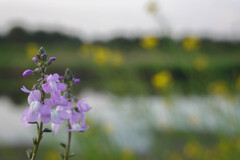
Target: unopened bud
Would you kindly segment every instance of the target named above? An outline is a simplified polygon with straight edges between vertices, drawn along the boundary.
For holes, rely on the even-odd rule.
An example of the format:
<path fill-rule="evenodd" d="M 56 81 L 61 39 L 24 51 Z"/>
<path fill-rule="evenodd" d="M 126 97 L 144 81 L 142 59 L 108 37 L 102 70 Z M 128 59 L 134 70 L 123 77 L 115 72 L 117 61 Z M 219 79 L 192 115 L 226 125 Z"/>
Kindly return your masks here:
<path fill-rule="evenodd" d="M 63 76 L 59 76 L 59 79 L 64 80 L 66 78 Z"/>
<path fill-rule="evenodd" d="M 41 59 L 44 59 L 48 56 L 46 55 L 48 54 L 45 53 L 41 54 L 40 58 L 41 56 Z"/>
<path fill-rule="evenodd" d="M 35 72 L 29 69 L 28 69 L 24 71 L 22 75 L 24 76 L 22 77 L 27 77 L 29 75 L 33 75 L 34 73 Z"/>
<path fill-rule="evenodd" d="M 48 64 L 49 63 L 51 63 L 56 60 L 56 57 L 50 57 L 49 60 Z"/>
<path fill-rule="evenodd" d="M 37 57 L 33 57 L 32 60 L 36 63 L 38 63 L 38 58 Z"/>
<path fill-rule="evenodd" d="M 74 78 L 73 79 L 73 83 L 76 84 L 80 82 L 80 79 Z"/>

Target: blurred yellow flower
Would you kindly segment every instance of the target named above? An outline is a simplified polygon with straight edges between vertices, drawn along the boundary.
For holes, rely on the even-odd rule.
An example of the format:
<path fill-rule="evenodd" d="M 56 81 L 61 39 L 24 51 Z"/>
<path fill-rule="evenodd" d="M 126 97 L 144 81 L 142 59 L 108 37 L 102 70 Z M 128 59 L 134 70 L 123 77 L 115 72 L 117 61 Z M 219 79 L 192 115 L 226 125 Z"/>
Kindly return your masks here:
<path fill-rule="evenodd" d="M 169 71 L 163 70 L 165 71 L 162 71 L 154 75 L 151 80 L 152 85 L 157 88 L 161 89 L 165 89 L 171 87 L 173 83 L 173 81 L 171 73 Z"/>
<path fill-rule="evenodd" d="M 199 48 L 200 43 L 199 39 L 191 37 L 189 37 L 185 38 L 182 42 L 182 45 L 185 50 L 188 51 L 192 51 L 197 49 L 198 48 Z"/>
<path fill-rule="evenodd" d="M 152 1 L 148 3 L 146 8 L 149 13 L 156 13 L 158 9 L 157 6 L 157 2 L 156 1 Z"/>
<path fill-rule="evenodd" d="M 135 159 L 134 156 L 134 152 L 131 148 L 127 147 L 124 147 L 122 151 L 122 160 L 134 160 Z"/>
<path fill-rule="evenodd" d="M 203 55 L 203 54 L 195 58 L 193 62 L 193 66 L 195 70 L 200 71 L 204 70 L 208 67 L 209 63 L 209 59 L 207 55 Z"/>
<path fill-rule="evenodd" d="M 184 151 L 183 149 L 185 155 L 190 158 L 194 158 L 199 156 L 200 154 L 201 156 L 202 149 L 201 145 L 196 141 L 191 141 L 193 140 L 189 141 L 184 147 Z"/>
<path fill-rule="evenodd" d="M 108 53 L 105 49 L 99 48 L 100 49 L 96 49 L 96 50 L 93 54 L 93 59 L 96 65 L 101 66 L 105 65 L 107 63 L 108 57 Z"/>
<path fill-rule="evenodd" d="M 50 160 L 59 160 L 59 153 L 54 150 L 50 150 L 45 153 L 45 158 L 43 159 Z"/>
<path fill-rule="evenodd" d="M 239 92 L 240 90 L 240 77 L 239 75 L 236 81 L 236 87 Z"/>
<path fill-rule="evenodd" d="M 111 61 L 110 59 L 111 63 L 115 66 L 121 66 L 123 63 L 123 57 L 121 53 L 115 53 L 111 54 Z"/>
<path fill-rule="evenodd" d="M 222 81 L 215 81 L 217 82 L 213 82 L 209 84 L 207 88 L 208 92 L 214 94 L 218 95 L 227 94 L 228 92 L 228 87 L 226 82 Z"/>
<path fill-rule="evenodd" d="M 106 133 L 108 135 L 112 134 L 112 132 L 113 134 L 115 129 L 113 124 L 109 122 L 108 122 L 103 125 L 103 129 L 104 133 Z"/>
<path fill-rule="evenodd" d="M 32 43 L 28 43 L 25 48 L 26 49 L 27 57 L 30 59 L 32 59 L 38 52 L 39 47 L 38 44 L 31 42 Z"/>
<path fill-rule="evenodd" d="M 170 156 L 170 160 L 182 160 L 182 158 L 180 154 L 176 152 L 172 152 Z"/>
<path fill-rule="evenodd" d="M 152 49 L 156 47 L 158 43 L 158 39 L 156 37 L 150 36 L 146 36 L 148 37 L 143 37 L 145 38 L 141 39 L 140 43 L 143 48 L 148 49 Z"/>

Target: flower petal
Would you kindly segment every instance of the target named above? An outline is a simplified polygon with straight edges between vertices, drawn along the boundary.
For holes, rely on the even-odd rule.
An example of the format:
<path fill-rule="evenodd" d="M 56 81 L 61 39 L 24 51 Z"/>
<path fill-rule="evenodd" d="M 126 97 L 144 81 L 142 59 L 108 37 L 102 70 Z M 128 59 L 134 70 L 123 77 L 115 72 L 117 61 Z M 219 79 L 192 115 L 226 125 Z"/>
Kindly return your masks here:
<path fill-rule="evenodd" d="M 24 85 L 21 89 L 22 91 L 26 93 L 30 93 L 32 91 L 28 90 Z"/>
<path fill-rule="evenodd" d="M 57 83 L 57 86 L 58 90 L 63 91 L 67 90 L 66 89 L 66 85 L 63 83 Z"/>
<path fill-rule="evenodd" d="M 44 83 L 46 84 L 42 84 L 42 88 L 45 93 L 50 93 L 51 91 L 51 89 L 48 83 Z"/>
<path fill-rule="evenodd" d="M 37 101 L 40 102 L 41 100 L 41 92 L 38 90 L 34 90 L 32 91 L 31 91 L 28 97 L 28 102 L 30 105 L 33 101 Z"/>
<path fill-rule="evenodd" d="M 58 124 L 52 123 L 52 129 L 54 134 L 56 134 L 58 131 L 60 127 L 60 124 Z"/>
<path fill-rule="evenodd" d="M 27 109 L 25 109 L 21 117 L 21 121 L 23 122 L 27 122 L 27 116 L 29 109 L 28 107 Z"/>

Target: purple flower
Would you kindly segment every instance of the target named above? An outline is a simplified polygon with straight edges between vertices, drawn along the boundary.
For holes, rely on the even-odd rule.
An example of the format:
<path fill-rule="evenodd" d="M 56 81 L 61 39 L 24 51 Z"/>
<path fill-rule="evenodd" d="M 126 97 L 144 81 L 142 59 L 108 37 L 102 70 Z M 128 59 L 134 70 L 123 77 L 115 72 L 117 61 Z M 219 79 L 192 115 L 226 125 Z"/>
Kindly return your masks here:
<path fill-rule="evenodd" d="M 66 90 L 66 87 L 64 83 L 57 83 L 60 82 L 59 79 L 59 75 L 55 73 L 55 74 L 52 75 L 51 73 L 47 78 L 47 83 L 43 84 L 42 83 L 42 87 L 45 93 L 47 93 L 56 94 L 57 92 Z"/>
<path fill-rule="evenodd" d="M 37 122 L 39 118 L 40 118 L 43 123 L 47 123 L 50 121 L 47 119 L 45 119 L 45 116 L 49 114 L 50 114 L 50 109 L 47 105 L 41 104 L 41 94 L 39 90 L 35 90 L 31 91 L 28 90 L 24 87 L 21 89 L 25 92 L 30 92 L 29 96 L 28 97 L 28 102 L 30 106 L 24 111 L 22 117 L 21 116 L 21 121 L 25 123 L 25 126 L 29 126 L 28 122 Z"/>
<path fill-rule="evenodd" d="M 86 115 L 85 111 L 86 112 L 88 111 L 92 108 L 86 103 L 84 102 L 88 99 L 87 98 L 83 98 L 83 99 L 77 102 L 77 106 L 78 112 L 76 113 L 72 113 L 72 116 L 70 120 L 71 129 L 67 130 L 70 131 L 76 131 L 83 132 L 89 128 L 89 126 L 87 125 L 85 125 Z M 81 122 L 80 124 L 78 123 L 81 118 Z"/>
<path fill-rule="evenodd" d="M 80 82 L 80 79 L 74 78 L 73 79 L 73 83 L 76 84 Z"/>
<path fill-rule="evenodd" d="M 43 59 L 44 59 L 48 56 L 46 55 L 48 54 L 45 53 L 41 54 L 40 58 Z"/>
<path fill-rule="evenodd" d="M 49 59 L 49 63 L 51 63 L 56 60 L 56 57 L 50 57 Z"/>
<path fill-rule="evenodd" d="M 63 76 L 59 76 L 59 79 L 64 80 L 66 78 Z"/>
<path fill-rule="evenodd" d="M 36 63 L 38 63 L 38 58 L 37 57 L 33 57 L 32 60 Z"/>
<path fill-rule="evenodd" d="M 81 113 L 89 111 L 91 108 L 87 103 L 84 102 L 87 100 L 87 97 L 86 97 L 81 100 L 77 102 L 77 107 L 79 112 Z"/>
<path fill-rule="evenodd" d="M 70 120 L 71 129 L 68 129 L 68 131 L 74 131 L 83 132 L 89 128 L 89 127 L 90 126 L 86 125 L 85 124 L 86 115 L 81 113 L 72 113 L 72 116 Z M 81 125 L 77 122 L 79 122 L 79 119 L 81 119 Z"/>
<path fill-rule="evenodd" d="M 71 108 L 68 107 L 71 107 L 67 104 L 69 103 L 64 103 L 67 105 L 63 106 L 57 105 L 59 100 L 60 99 L 54 99 L 57 97 L 52 97 L 52 95 L 50 99 L 45 99 L 44 102 L 46 105 L 50 107 L 50 114 L 45 118 L 50 119 L 48 120 L 52 122 L 52 127 L 53 131 L 55 134 L 57 133 L 61 123 L 63 123 L 65 119 L 66 120 L 71 118 Z"/>
<path fill-rule="evenodd" d="M 22 77 L 27 77 L 29 75 L 33 75 L 34 73 L 35 72 L 29 69 L 28 69 L 24 71 L 22 75 L 24 76 Z"/>

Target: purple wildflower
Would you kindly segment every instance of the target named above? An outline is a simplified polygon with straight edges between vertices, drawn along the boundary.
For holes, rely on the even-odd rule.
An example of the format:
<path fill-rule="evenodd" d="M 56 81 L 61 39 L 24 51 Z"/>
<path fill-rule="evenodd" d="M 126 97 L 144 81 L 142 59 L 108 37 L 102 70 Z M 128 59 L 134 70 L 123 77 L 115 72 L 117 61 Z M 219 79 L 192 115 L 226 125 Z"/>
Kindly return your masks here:
<path fill-rule="evenodd" d="M 28 102 L 30 106 L 24 111 L 22 117 L 21 116 L 21 121 L 25 123 L 25 126 L 28 126 L 28 122 L 34 122 L 38 121 L 39 118 L 41 118 L 41 121 L 44 123 L 48 123 L 49 121 L 50 120 L 43 118 L 47 115 L 50 114 L 50 109 L 47 105 L 41 104 L 41 94 L 39 90 L 32 90 L 34 91 L 30 91 L 28 98 Z M 24 86 L 22 89 L 23 91 L 28 93 L 29 91 Z"/>
<path fill-rule="evenodd" d="M 85 125 L 85 121 L 86 117 L 85 114 L 79 113 L 72 113 L 72 116 L 70 120 L 71 129 L 68 129 L 68 131 L 74 131 L 83 132 L 89 128 L 89 126 L 87 125 Z M 77 122 L 79 122 L 79 119 L 81 119 L 81 125 Z"/>
<path fill-rule="evenodd" d="M 35 74 L 33 73 L 35 72 L 29 69 L 28 69 L 24 71 L 22 75 L 24 76 L 22 77 L 27 77 L 27 76 Z"/>
<path fill-rule="evenodd" d="M 45 53 L 41 54 L 40 57 L 41 59 L 45 59 L 47 56 L 47 54 Z"/>
<path fill-rule="evenodd" d="M 32 60 L 36 63 L 38 63 L 38 58 L 37 57 L 33 57 Z"/>
<path fill-rule="evenodd" d="M 59 75 L 55 73 L 55 74 L 52 75 L 51 73 L 47 78 L 47 83 L 43 84 L 42 83 L 42 87 L 45 93 L 47 93 L 56 94 L 57 92 L 66 90 L 66 87 L 64 83 L 57 83 L 60 82 L 59 79 Z"/>
<path fill-rule="evenodd" d="M 63 76 L 59 76 L 59 79 L 64 80 L 66 78 Z"/>
<path fill-rule="evenodd" d="M 67 130 L 70 131 L 76 131 L 83 132 L 89 128 L 89 126 L 87 125 L 85 125 L 86 115 L 85 111 L 86 112 L 88 111 L 92 108 L 86 103 L 84 102 L 88 99 L 87 98 L 83 98 L 83 99 L 77 102 L 77 106 L 78 112 L 76 113 L 72 113 L 72 116 L 70 120 L 71 129 Z M 80 124 L 78 123 L 81 118 L 81 122 Z"/>
<path fill-rule="evenodd" d="M 74 78 L 73 79 L 73 83 L 76 84 L 80 82 L 80 79 Z"/>
<path fill-rule="evenodd" d="M 52 123 L 52 128 L 54 133 L 56 134 L 60 126 L 60 124 L 64 122 L 64 120 L 66 120 L 71 118 L 71 109 L 67 102 L 62 103 L 63 101 L 60 102 L 58 97 L 58 99 L 55 98 L 57 97 L 51 97 L 50 99 L 46 99 L 45 98 L 44 103 L 50 107 L 51 111 L 51 112 L 46 118 L 50 120 Z M 59 104 L 61 105 L 58 105 Z"/>
<path fill-rule="evenodd" d="M 56 60 L 56 57 L 50 57 L 49 59 L 49 63 L 50 63 Z"/>
<path fill-rule="evenodd" d="M 79 112 L 81 113 L 89 111 L 91 108 L 87 103 L 84 102 L 87 100 L 87 97 L 86 97 L 81 100 L 77 102 L 77 107 Z"/>

